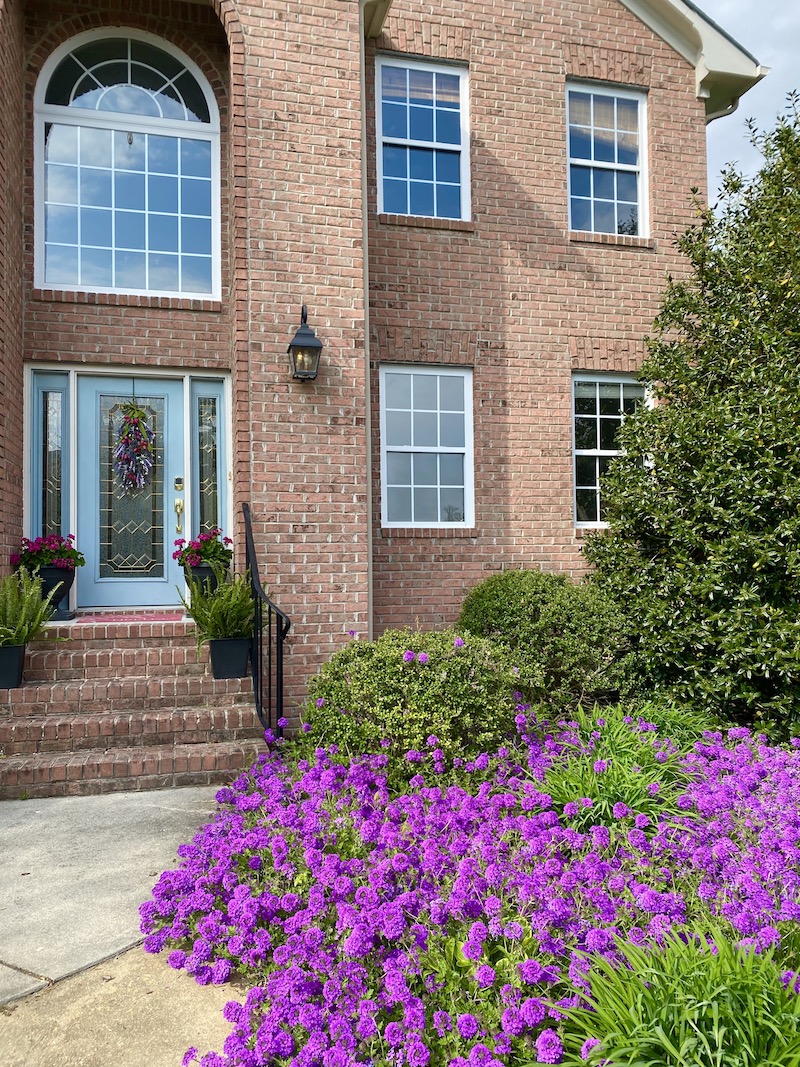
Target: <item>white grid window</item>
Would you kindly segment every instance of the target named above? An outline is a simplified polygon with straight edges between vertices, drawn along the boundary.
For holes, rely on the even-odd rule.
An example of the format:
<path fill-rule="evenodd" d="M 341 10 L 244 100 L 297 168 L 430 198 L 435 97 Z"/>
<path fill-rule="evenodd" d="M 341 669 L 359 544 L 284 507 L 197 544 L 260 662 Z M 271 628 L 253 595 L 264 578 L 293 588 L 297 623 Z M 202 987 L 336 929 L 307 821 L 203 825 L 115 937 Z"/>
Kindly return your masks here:
<path fill-rule="evenodd" d="M 619 90 L 601 91 L 591 87 L 570 86 L 567 93 L 570 221 L 571 230 L 626 235 L 646 235 L 645 203 L 645 99 L 643 95 Z"/>
<path fill-rule="evenodd" d="M 467 71 L 459 68 L 378 58 L 376 65 L 378 210 L 382 212 L 404 215 L 458 219 L 469 219 L 469 148 L 467 114 Z"/>
<path fill-rule="evenodd" d="M 645 396 L 644 386 L 630 379 L 594 379 L 581 377 L 573 381 L 574 464 L 575 486 L 575 521 L 578 526 L 599 525 L 604 522 L 604 515 L 600 481 L 612 459 L 621 453 L 615 440 L 624 417 L 632 413 Z"/>
<path fill-rule="evenodd" d="M 37 285 L 50 288 L 211 298 L 219 296 L 219 124 L 212 93 L 195 66 L 154 37 L 90 33 L 59 49 L 46 65 L 37 87 L 37 198 L 36 221 Z"/>
<path fill-rule="evenodd" d="M 381 469 L 383 525 L 387 527 L 434 527 L 449 526 L 472 527 L 473 520 L 472 371 L 386 366 L 381 368 L 380 392 L 381 402 Z"/>

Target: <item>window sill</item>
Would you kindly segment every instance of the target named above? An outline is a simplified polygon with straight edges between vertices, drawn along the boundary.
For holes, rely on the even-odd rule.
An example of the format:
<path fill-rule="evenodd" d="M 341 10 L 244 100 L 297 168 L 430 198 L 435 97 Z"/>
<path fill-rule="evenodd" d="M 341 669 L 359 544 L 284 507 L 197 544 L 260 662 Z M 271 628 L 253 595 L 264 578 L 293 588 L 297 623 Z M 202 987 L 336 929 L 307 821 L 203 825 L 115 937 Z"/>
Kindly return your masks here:
<path fill-rule="evenodd" d="M 384 213 L 378 213 L 378 222 L 383 225 L 391 225 L 469 233 L 474 232 L 475 228 L 474 223 L 470 221 L 422 216 L 401 215 Z"/>
<path fill-rule="evenodd" d="M 656 248 L 655 239 L 635 236 L 601 233 L 596 233 L 585 231 L 569 231 L 569 241 L 577 243 L 587 243 L 639 249 L 652 250 Z"/>
<path fill-rule="evenodd" d="M 222 312 L 222 304 L 219 300 L 117 293 L 87 292 L 34 288 L 32 294 L 33 300 L 93 305 L 122 306 L 203 312 Z"/>
<path fill-rule="evenodd" d="M 447 527 L 423 527 L 419 528 L 407 527 L 380 527 L 380 537 L 386 539 L 394 537 L 405 539 L 417 538 L 426 539 L 433 539 L 442 538 L 447 539 L 466 538 L 473 539 L 478 537 L 479 533 L 475 527 L 466 528 L 462 527 L 451 528 Z"/>

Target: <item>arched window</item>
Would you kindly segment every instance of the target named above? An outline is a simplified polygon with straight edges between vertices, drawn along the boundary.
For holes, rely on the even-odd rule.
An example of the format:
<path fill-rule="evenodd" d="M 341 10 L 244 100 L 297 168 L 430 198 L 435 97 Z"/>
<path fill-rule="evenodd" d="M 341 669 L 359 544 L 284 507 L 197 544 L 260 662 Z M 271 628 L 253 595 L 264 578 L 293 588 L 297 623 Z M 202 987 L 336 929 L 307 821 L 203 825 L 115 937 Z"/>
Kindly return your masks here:
<path fill-rule="evenodd" d="M 115 32 L 85 34 L 63 46 L 48 60 L 38 82 L 36 96 L 36 284 L 41 288 L 211 298 L 220 297 L 219 122 L 214 96 L 198 68 L 186 57 L 149 35 Z"/>

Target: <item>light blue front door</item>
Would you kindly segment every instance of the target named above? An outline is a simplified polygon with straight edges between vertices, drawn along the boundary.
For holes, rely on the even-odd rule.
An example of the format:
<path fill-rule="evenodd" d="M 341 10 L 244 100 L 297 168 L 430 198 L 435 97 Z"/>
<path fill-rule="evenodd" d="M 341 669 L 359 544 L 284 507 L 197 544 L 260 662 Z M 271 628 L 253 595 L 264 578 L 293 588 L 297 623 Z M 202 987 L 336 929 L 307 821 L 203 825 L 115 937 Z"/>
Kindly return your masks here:
<path fill-rule="evenodd" d="M 185 500 L 184 486 L 187 475 L 184 453 L 184 382 L 159 378 L 79 376 L 77 392 L 77 542 L 86 556 L 86 566 L 77 569 L 78 604 L 86 607 L 171 605 L 180 603 L 176 586 L 183 585 L 182 572 L 172 557 L 175 537 L 185 536 L 187 515 L 176 513 L 175 502 Z M 155 461 L 145 486 L 126 495 L 119 473 L 114 470 L 114 450 L 118 440 L 125 407 L 132 400 L 146 413 L 149 425 L 155 433 Z"/>

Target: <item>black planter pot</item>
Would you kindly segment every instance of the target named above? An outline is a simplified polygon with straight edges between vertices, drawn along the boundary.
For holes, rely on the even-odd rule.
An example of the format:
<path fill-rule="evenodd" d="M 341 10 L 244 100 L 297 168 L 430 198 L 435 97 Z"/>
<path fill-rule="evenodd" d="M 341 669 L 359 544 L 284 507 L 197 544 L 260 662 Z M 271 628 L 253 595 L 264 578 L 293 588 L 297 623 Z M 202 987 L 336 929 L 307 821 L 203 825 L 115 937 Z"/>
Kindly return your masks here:
<path fill-rule="evenodd" d="M 187 578 L 200 583 L 201 587 L 209 592 L 215 591 L 218 586 L 218 579 L 217 574 L 210 565 L 199 565 L 191 567 L 185 567 L 184 571 Z"/>
<path fill-rule="evenodd" d="M 0 647 L 0 689 L 18 688 L 22 682 L 24 665 L 25 645 L 5 645 Z"/>
<path fill-rule="evenodd" d="M 52 566 L 41 566 L 38 572 L 42 582 L 42 592 L 45 597 L 53 590 L 57 590 L 52 602 L 55 609 L 53 619 L 57 621 L 68 620 L 74 618 L 74 613 L 70 612 L 68 606 L 68 595 L 75 578 L 75 568 L 68 569 Z"/>
<path fill-rule="evenodd" d="M 246 676 L 251 642 L 249 638 L 228 638 L 226 639 L 213 639 L 208 642 L 213 677 L 217 679 L 238 678 Z"/>

